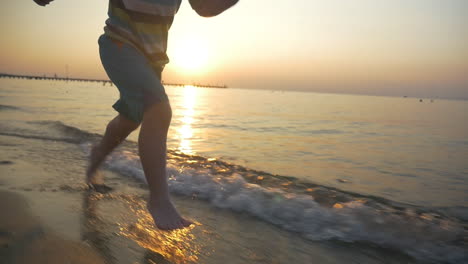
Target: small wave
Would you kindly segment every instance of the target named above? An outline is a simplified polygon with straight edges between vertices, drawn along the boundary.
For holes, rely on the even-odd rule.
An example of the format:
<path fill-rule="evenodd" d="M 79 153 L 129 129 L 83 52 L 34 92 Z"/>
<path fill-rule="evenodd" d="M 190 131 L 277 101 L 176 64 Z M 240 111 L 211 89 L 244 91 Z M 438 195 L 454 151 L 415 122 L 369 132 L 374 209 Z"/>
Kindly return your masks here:
<path fill-rule="evenodd" d="M 31 135 L 19 133 L 12 133 L 4 132 L 0 132 L 0 135 L 7 136 L 17 137 L 29 139 L 36 139 L 50 141 L 58 141 L 68 143 L 78 144 L 82 141 L 79 140 L 67 138 L 52 137 L 36 135 Z"/>
<path fill-rule="evenodd" d="M 91 138 L 100 137 L 100 136 L 101 135 L 88 132 L 89 131 L 82 130 L 76 127 L 68 125 L 65 124 L 60 121 L 52 121 L 47 120 L 43 121 L 31 121 L 28 123 L 35 124 L 36 124 L 49 127 L 50 128 L 54 129 L 63 133 L 64 134 L 74 138 L 80 139 L 80 141 L 87 140 Z"/>
<path fill-rule="evenodd" d="M 76 144 L 78 144 L 95 139 L 100 137 L 100 135 L 90 133 L 86 131 L 81 130 L 75 127 L 69 126 L 59 121 L 32 121 L 26 123 L 34 126 L 25 128 L 12 127 L 1 125 L 0 135 L 7 136 L 17 137 L 29 139 L 35 139 L 49 141 L 55 141 Z"/>
<path fill-rule="evenodd" d="M 3 110 L 21 110 L 21 108 L 15 106 L 5 105 L 1 105 L 0 103 L 0 111 Z"/>
<path fill-rule="evenodd" d="M 256 127 L 249 126 L 249 122 L 245 122 L 245 126 L 242 126 L 230 124 L 201 124 L 193 125 L 197 128 L 209 128 L 222 129 L 243 131 L 247 130 L 251 132 L 266 133 L 279 133 L 277 132 L 286 133 L 292 131 L 301 135 L 317 135 L 326 134 L 330 135 L 341 134 L 347 133 L 345 131 L 334 129 L 326 129 L 306 130 L 302 131 L 296 126 L 254 126 Z"/>
<path fill-rule="evenodd" d="M 13 161 L 5 160 L 1 160 L 0 163 L 0 165 L 11 165 L 15 163 Z"/>
<path fill-rule="evenodd" d="M 466 227 L 461 221 L 419 208 L 407 207 L 396 208 L 380 202 L 380 199 L 367 200 L 355 199 L 350 194 L 316 185 L 315 192 L 332 193 L 335 198 L 333 205 L 326 206 L 311 195 L 296 193 L 286 189 L 274 188 L 263 185 L 248 182 L 246 174 L 253 172 L 241 167 L 233 173 L 215 173 L 209 168 L 190 168 L 174 163 L 168 167 L 169 181 L 169 187 L 172 193 L 206 200 L 216 207 L 246 213 L 287 230 L 299 233 L 304 237 L 311 240 L 338 240 L 347 242 L 364 241 L 371 242 L 380 246 L 400 250 L 418 259 L 429 262 L 460 263 L 468 261 L 465 248 L 468 244 Z M 144 175 L 137 154 L 126 149 L 113 154 L 107 162 L 108 167 L 123 174 L 145 181 Z"/>
<path fill-rule="evenodd" d="M 463 221 L 468 222 L 468 207 L 466 206 L 454 206 L 456 207 L 451 207 L 439 208 L 440 211 L 444 212 L 448 215 L 450 215 L 462 220 Z"/>
<path fill-rule="evenodd" d="M 341 130 L 331 129 L 320 129 L 316 130 L 310 130 L 303 133 L 306 134 L 310 134 L 314 135 L 325 134 L 341 134 L 345 133 L 345 132 Z"/>

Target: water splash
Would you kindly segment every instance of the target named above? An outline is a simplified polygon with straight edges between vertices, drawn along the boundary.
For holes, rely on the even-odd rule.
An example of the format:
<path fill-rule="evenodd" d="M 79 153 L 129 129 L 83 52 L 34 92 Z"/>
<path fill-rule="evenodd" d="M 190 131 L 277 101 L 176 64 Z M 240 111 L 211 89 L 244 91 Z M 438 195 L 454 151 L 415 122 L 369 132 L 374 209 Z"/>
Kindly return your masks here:
<path fill-rule="evenodd" d="M 137 243 L 141 247 L 156 253 L 166 260 L 178 264 L 198 263 L 199 257 L 201 250 L 201 245 L 196 242 L 196 236 L 192 230 L 201 224 L 198 223 L 183 229 L 168 231 L 162 231 L 155 228 L 153 220 L 149 213 L 147 212 L 144 201 L 133 200 L 127 204 L 131 210 L 138 218 L 136 223 L 126 226 L 121 228 L 121 234 Z"/>

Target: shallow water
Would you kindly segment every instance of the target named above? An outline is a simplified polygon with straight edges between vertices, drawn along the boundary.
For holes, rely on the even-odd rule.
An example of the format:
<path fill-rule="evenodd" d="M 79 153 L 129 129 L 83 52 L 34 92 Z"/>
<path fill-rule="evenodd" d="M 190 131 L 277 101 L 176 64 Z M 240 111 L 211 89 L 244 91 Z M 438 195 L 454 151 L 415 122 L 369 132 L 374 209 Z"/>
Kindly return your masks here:
<path fill-rule="evenodd" d="M 468 101 L 426 100 L 421 103 L 419 99 L 325 94 L 231 89 L 214 89 L 167 86 L 167 90 L 174 110 L 174 115 L 169 136 L 169 147 L 184 153 L 219 159 L 254 169 L 360 193 L 374 195 L 402 202 L 427 206 L 465 206 L 468 202 L 468 122 Z M 2 116 L 2 122 L 35 121 L 58 121 L 88 132 L 102 134 L 107 121 L 116 115 L 111 106 L 118 96 L 116 88 L 95 83 L 86 83 L 0 79 L 0 103 L 8 114 Z M 136 141 L 138 133 L 132 133 L 130 140 Z M 16 112 L 7 107 L 17 107 Z"/>
<path fill-rule="evenodd" d="M 281 251 L 284 259 L 278 262 L 310 263 L 311 258 L 337 252 L 330 263 L 340 263 L 344 260 L 366 258 L 363 262 L 391 263 L 387 250 L 395 250 L 424 262 L 459 263 L 466 260 L 467 235 L 466 231 L 468 191 L 466 158 L 468 151 L 466 116 L 468 105 L 466 101 L 425 100 L 421 103 L 413 98 L 396 98 L 230 89 L 225 90 L 188 87 L 167 87 L 174 113 L 169 142 L 169 180 L 171 192 L 179 197 L 178 204 L 201 223 L 202 228 L 196 228 L 182 240 L 189 243 L 192 236 L 198 238 L 198 243 L 187 245 L 189 255 L 196 251 L 202 263 L 216 263 L 226 256 L 236 260 L 230 263 L 270 263 L 279 256 L 273 252 L 281 250 L 267 241 L 285 241 L 296 246 Z M 9 151 L 8 161 L 26 160 L 46 164 L 68 177 L 57 179 L 34 178 L 26 181 L 31 187 L 22 187 L 33 191 L 82 193 L 81 177 L 90 143 L 99 139 L 105 124 L 114 114 L 110 106 L 117 97 L 115 88 L 98 84 L 2 79 L 0 83 L 0 132 L 2 148 Z M 135 134 L 109 158 L 105 168 L 110 176 L 108 182 L 119 190 L 110 196 L 89 198 L 111 202 L 111 208 L 126 205 L 132 213 L 107 214 L 104 205 L 97 213 L 101 219 L 123 218 L 120 236 L 134 240 L 138 245 L 176 263 L 181 261 L 163 255 L 172 249 L 154 249 L 155 234 L 150 231 L 147 215 L 138 207 L 144 200 L 144 179 L 137 155 Z M 213 243 L 205 232 L 219 234 Z M 210 245 L 202 250 L 192 246 L 205 243 Z M 368 250 L 372 258 L 363 257 Z M 398 264 L 402 260 L 397 257 L 393 261 Z M 238 248 L 233 253 L 227 248 Z M 190 260 L 185 254 L 181 259 Z M 131 196 L 136 192 L 143 196 Z M 254 246 L 246 246 L 251 240 Z"/>

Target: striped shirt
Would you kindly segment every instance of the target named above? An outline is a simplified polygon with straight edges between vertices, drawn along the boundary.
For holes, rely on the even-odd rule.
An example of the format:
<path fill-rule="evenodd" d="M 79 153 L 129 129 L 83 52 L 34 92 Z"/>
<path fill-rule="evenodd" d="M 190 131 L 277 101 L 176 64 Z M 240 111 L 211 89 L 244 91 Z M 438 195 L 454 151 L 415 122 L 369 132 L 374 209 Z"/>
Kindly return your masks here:
<path fill-rule="evenodd" d="M 182 0 L 109 0 L 108 17 L 104 30 L 106 35 L 116 40 L 133 45 L 144 54 L 147 56 L 153 66 L 162 69 L 169 61 L 166 51 L 167 49 L 168 31 L 172 24 L 174 17 L 180 6 Z"/>

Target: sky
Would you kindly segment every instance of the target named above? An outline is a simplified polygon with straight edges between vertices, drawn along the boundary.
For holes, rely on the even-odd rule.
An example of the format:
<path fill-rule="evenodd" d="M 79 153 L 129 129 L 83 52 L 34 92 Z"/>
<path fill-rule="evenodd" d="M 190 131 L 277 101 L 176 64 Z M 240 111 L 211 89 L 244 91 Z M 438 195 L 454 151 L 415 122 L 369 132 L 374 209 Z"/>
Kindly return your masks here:
<path fill-rule="evenodd" d="M 313 91 L 317 92 L 363 94 L 441 98 L 468 98 L 468 0 L 331 0 L 297 0 L 291 1 L 269 0 L 240 0 L 238 4 L 217 17 L 209 18 L 199 17 L 191 8 L 187 0 L 183 1 L 169 34 L 168 54 L 171 60 L 164 71 L 163 78 L 165 82 L 219 84 L 240 88 Z M 99 60 L 97 39 L 102 33 L 107 14 L 107 0 L 56 0 L 46 7 L 37 6 L 32 0 L 5 1 L 0 10 L 0 72 L 5 73 L 65 76 L 67 69 L 70 77 L 108 79 Z"/>

